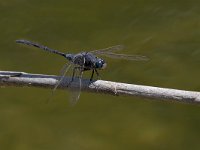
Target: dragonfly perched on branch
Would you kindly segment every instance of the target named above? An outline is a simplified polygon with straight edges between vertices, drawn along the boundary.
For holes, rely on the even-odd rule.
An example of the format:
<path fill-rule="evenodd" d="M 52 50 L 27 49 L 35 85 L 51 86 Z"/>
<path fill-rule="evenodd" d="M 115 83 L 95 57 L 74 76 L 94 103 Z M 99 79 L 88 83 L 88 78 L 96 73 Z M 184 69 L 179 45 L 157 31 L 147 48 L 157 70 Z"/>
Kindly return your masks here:
<path fill-rule="evenodd" d="M 78 75 L 80 87 L 73 101 L 75 101 L 72 103 L 76 103 L 80 96 L 81 86 L 81 82 L 82 76 L 84 71 L 91 70 L 92 72 L 90 79 L 90 81 L 92 81 L 94 73 L 96 73 L 97 77 L 99 77 L 98 69 L 105 69 L 107 65 L 105 61 L 101 58 L 97 57 L 97 55 L 107 56 L 108 57 L 120 59 L 130 60 L 141 61 L 145 61 L 149 59 L 145 56 L 139 55 L 130 55 L 114 53 L 115 52 L 116 52 L 123 49 L 125 47 L 122 45 L 118 45 L 110 47 L 103 49 L 94 50 L 86 52 L 87 51 L 80 52 L 76 54 L 68 53 L 64 53 L 54 49 L 48 48 L 48 47 L 37 43 L 21 39 L 23 40 L 16 40 L 17 43 L 25 44 L 26 45 L 33 46 L 42 49 L 51 53 L 57 54 L 64 57 L 68 60 L 69 64 L 68 62 L 63 68 L 62 75 L 60 79 L 56 85 L 53 91 L 57 90 L 56 89 L 64 78 L 70 67 L 73 66 L 73 74 L 71 80 L 72 83 L 75 75 L 78 70 L 79 75 Z"/>

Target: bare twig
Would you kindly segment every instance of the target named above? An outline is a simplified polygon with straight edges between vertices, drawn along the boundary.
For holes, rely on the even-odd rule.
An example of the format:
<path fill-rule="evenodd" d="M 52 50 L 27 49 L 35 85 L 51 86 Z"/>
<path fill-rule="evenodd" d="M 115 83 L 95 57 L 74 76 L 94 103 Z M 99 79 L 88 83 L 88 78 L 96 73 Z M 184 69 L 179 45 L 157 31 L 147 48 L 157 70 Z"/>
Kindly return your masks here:
<path fill-rule="evenodd" d="M 171 101 L 175 101 L 187 103 L 196 103 L 200 104 L 200 92 L 189 91 L 172 89 L 167 88 L 163 88 L 148 86 L 139 85 L 122 83 L 107 81 L 102 80 L 92 81 L 86 79 L 82 79 L 82 90 L 85 91 L 103 93 L 115 95 L 116 95 L 139 96 L 153 99 Z M 60 78 L 59 76 L 50 75 L 34 74 L 26 73 L 22 72 L 6 71 L 0 71 L 0 86 L 25 86 L 32 87 L 32 86 L 36 87 L 49 88 L 53 89 Z M 65 77 L 64 79 L 58 87 L 60 89 L 75 88 L 79 88 L 79 83 L 78 79 L 73 79 L 75 80 L 71 83 L 70 84 L 71 78 L 69 77 Z"/>

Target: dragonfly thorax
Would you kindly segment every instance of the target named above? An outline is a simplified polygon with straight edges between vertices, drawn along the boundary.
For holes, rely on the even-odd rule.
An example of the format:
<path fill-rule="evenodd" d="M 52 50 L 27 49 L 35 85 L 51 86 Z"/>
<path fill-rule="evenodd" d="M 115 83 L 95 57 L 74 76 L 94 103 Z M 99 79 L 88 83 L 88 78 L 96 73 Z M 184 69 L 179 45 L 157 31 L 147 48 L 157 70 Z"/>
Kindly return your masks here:
<path fill-rule="evenodd" d="M 106 64 L 104 60 L 100 58 L 96 57 L 96 56 L 89 52 L 80 52 L 82 53 L 74 54 L 65 54 L 65 56 L 68 60 L 74 64 L 84 68 L 84 70 L 100 69 L 104 69 L 106 66 Z"/>

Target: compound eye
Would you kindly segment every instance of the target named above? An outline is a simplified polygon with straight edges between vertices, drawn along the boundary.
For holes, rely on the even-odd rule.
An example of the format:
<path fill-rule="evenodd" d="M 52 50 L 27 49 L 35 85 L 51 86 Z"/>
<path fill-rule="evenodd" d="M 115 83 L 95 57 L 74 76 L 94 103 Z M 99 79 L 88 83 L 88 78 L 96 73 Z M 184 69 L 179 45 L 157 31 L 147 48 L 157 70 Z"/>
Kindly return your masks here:
<path fill-rule="evenodd" d="M 98 68 L 101 68 L 102 65 L 100 61 L 97 61 L 95 65 L 97 69 Z"/>

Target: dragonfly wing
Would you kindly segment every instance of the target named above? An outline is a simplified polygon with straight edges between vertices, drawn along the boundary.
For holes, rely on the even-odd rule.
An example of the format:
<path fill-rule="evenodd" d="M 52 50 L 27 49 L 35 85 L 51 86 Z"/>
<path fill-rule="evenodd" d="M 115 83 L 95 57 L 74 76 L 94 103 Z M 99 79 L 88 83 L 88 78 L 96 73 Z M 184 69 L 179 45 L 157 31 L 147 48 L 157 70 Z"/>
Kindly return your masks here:
<path fill-rule="evenodd" d="M 89 52 L 96 54 L 107 52 L 114 52 L 124 49 L 124 46 L 122 45 L 114 45 L 116 46 L 107 47 L 109 48 L 95 50 Z"/>
<path fill-rule="evenodd" d="M 112 52 L 116 52 L 125 48 L 124 47 L 123 45 L 117 45 L 115 46 L 110 47 L 103 49 L 102 49 L 91 51 L 90 52 L 97 55 L 101 55 L 106 56 L 111 58 L 122 59 L 130 60 L 141 61 L 146 61 L 149 59 L 145 56 L 139 55 L 132 55 L 120 54 L 114 53 Z"/>
<path fill-rule="evenodd" d="M 71 66 L 71 64 L 68 64 L 68 63 L 64 65 L 61 71 L 60 79 L 58 80 L 55 86 L 52 91 L 51 95 L 52 96 L 48 98 L 47 103 L 49 103 L 49 102 L 52 98 L 54 94 L 54 93 L 59 85 L 60 85 L 66 74 L 70 68 Z"/>
<path fill-rule="evenodd" d="M 78 88 L 74 88 L 74 90 L 72 87 L 71 92 L 70 104 L 72 105 L 72 106 L 76 104 L 78 101 L 80 97 L 82 85 L 82 80 L 83 72 L 84 68 L 83 70 L 85 63 L 85 57 L 83 57 L 83 66 L 75 67 L 73 68 L 75 69 L 74 72 L 75 77 L 78 70 L 78 77 L 77 75 L 78 79 L 78 86 L 79 86 Z"/>
<path fill-rule="evenodd" d="M 72 64 L 65 64 L 61 70 L 61 75 L 59 80 L 56 84 L 52 92 L 52 95 L 54 93 L 57 88 L 61 83 L 69 69 L 70 69 L 71 65 Z"/>
<path fill-rule="evenodd" d="M 80 97 L 82 84 L 82 78 L 83 72 L 80 68 L 76 68 L 75 70 L 75 74 L 74 74 L 76 77 L 75 82 L 76 81 L 77 82 L 78 88 L 71 88 L 70 90 L 71 94 L 70 92 L 70 97 L 69 101 L 72 106 L 74 106 L 78 101 Z M 77 72 L 79 74 L 76 76 Z M 77 78 L 79 80 L 76 80 Z"/>
<path fill-rule="evenodd" d="M 78 88 L 70 89 L 70 93 L 71 91 L 70 96 L 70 97 L 69 101 L 72 106 L 74 106 L 78 101 L 80 97 L 82 84 L 82 74 L 83 74 L 80 70 L 79 75 L 80 76 L 77 76 L 78 81 L 78 85 L 79 87 Z"/>
<path fill-rule="evenodd" d="M 146 56 L 138 55 L 133 55 L 119 54 L 108 52 L 106 53 L 99 53 L 99 55 L 107 56 L 107 57 L 119 59 L 131 60 L 138 61 L 145 61 L 149 60 Z"/>

